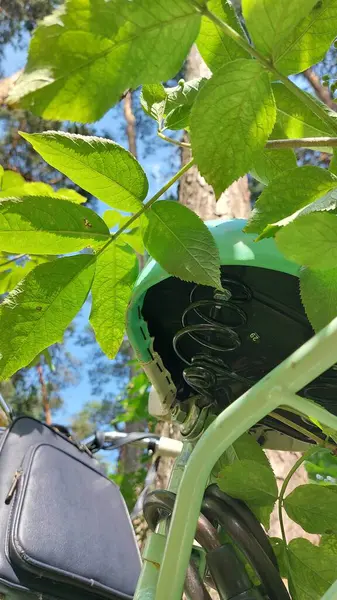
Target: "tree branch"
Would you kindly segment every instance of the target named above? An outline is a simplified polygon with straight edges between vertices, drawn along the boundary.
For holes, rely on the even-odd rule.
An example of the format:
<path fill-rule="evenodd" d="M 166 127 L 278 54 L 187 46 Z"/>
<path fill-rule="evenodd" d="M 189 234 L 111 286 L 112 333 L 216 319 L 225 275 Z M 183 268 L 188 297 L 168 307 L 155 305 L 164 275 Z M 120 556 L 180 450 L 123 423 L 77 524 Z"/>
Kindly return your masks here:
<path fill-rule="evenodd" d="M 265 148 L 269 150 L 272 149 L 299 148 L 308 147 L 316 148 L 329 147 L 337 147 L 337 137 L 315 137 L 313 138 L 283 139 L 271 140 L 267 141 Z"/>
<path fill-rule="evenodd" d="M 136 125 L 136 120 L 135 116 L 133 112 L 132 103 L 132 92 L 128 91 L 124 98 L 124 113 L 126 124 L 126 129 L 128 141 L 129 151 L 137 158 L 136 133 L 135 127 Z"/>
<path fill-rule="evenodd" d="M 334 111 L 337 111 L 337 106 L 333 99 L 331 94 L 329 88 L 322 85 L 319 78 L 316 73 L 311 69 L 313 68 L 309 68 L 302 72 L 302 74 L 307 80 L 310 84 L 319 99 L 330 108 Z"/>
<path fill-rule="evenodd" d="M 22 72 L 22 68 L 16 72 L 8 77 L 4 78 L 0 80 L 0 106 L 4 106 L 11 91 Z"/>
<path fill-rule="evenodd" d="M 50 426 L 52 423 L 52 419 L 50 406 L 47 387 L 44 377 L 42 365 L 39 363 L 36 368 L 37 370 L 39 380 L 41 387 L 42 402 L 44 415 L 45 419 L 45 423 Z"/>

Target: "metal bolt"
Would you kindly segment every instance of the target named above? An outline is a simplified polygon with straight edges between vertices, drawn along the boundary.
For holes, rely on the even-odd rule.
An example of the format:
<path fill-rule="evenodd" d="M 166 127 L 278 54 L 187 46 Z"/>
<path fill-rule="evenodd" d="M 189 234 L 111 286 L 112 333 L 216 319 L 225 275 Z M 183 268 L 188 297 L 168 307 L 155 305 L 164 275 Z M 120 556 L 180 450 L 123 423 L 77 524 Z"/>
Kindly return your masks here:
<path fill-rule="evenodd" d="M 249 335 L 251 336 L 249 336 L 252 341 L 256 343 L 257 342 L 260 340 L 260 337 L 258 333 L 256 332 L 254 332 Z"/>

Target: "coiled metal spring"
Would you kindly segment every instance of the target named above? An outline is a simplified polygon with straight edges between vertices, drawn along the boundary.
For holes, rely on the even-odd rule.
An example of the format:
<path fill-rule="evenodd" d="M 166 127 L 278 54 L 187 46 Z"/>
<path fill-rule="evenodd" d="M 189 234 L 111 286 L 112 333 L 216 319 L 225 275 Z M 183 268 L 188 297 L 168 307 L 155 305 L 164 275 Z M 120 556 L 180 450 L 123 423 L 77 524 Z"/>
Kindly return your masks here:
<path fill-rule="evenodd" d="M 224 277 L 222 279 L 223 291 L 214 291 L 212 298 L 207 299 L 203 298 L 197 299 L 199 295 L 205 295 L 205 289 L 201 286 L 195 286 L 190 295 L 190 304 L 184 311 L 182 317 L 182 328 L 175 335 L 173 339 L 173 346 L 177 355 L 187 366 L 183 372 L 184 381 L 193 389 L 211 401 L 219 399 L 230 401 L 230 383 L 237 382 L 251 387 L 253 381 L 234 372 L 221 356 L 238 350 L 242 344 L 237 329 L 247 323 L 247 315 L 239 305 L 250 301 L 252 296 L 250 289 L 244 284 L 236 280 Z M 193 347 L 195 351 L 190 358 L 183 348 L 188 338 L 194 341 Z"/>
<path fill-rule="evenodd" d="M 237 329 L 247 324 L 247 316 L 243 308 L 244 303 L 250 302 L 252 297 L 251 291 L 243 282 L 227 277 L 222 277 L 223 291 L 214 290 L 211 297 L 204 297 L 211 293 L 209 288 L 197 285 L 192 289 L 190 296 L 190 303 L 182 315 L 182 327 L 175 335 L 173 339 L 173 346 L 177 355 L 186 366 L 183 371 L 184 382 L 208 402 L 230 403 L 236 398 L 235 389 L 240 389 L 240 393 L 252 386 L 265 374 L 260 372 L 260 376 L 245 373 L 242 368 L 234 370 L 226 362 L 226 357 L 230 353 L 240 350 L 241 340 Z M 298 393 L 315 401 L 337 414 L 337 371 L 330 369 Z"/>

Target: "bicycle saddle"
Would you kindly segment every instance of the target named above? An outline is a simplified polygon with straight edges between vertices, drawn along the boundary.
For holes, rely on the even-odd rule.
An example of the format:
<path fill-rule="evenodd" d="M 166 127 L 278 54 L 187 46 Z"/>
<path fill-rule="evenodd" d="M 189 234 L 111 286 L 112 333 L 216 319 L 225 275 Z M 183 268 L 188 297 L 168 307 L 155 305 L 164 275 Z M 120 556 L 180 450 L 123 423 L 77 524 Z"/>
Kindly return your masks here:
<path fill-rule="evenodd" d="M 284 258 L 271 238 L 255 243 L 254 236 L 242 232 L 246 220 L 218 221 L 206 222 L 218 246 L 221 262 L 221 279 L 224 291 L 220 292 L 210 287 L 192 284 L 168 275 L 156 261 L 150 260 L 138 279 L 128 312 L 127 323 L 129 339 L 163 406 L 168 410 L 187 401 L 192 396 L 198 396 L 199 406 L 212 405 L 213 414 L 217 414 L 258 381 L 312 336 L 314 332 L 306 316 L 300 297 L 298 276 L 300 267 Z M 294 442 L 310 442 L 310 431 L 320 436 L 320 431 L 312 424 L 287 410 L 279 409 L 283 423 L 268 415 L 254 430 L 263 446 L 281 449 L 295 449 Z M 317 402 L 337 416 L 337 372 L 332 368 L 297 393 Z M 298 423 L 308 434 L 301 433 L 291 425 Z"/>

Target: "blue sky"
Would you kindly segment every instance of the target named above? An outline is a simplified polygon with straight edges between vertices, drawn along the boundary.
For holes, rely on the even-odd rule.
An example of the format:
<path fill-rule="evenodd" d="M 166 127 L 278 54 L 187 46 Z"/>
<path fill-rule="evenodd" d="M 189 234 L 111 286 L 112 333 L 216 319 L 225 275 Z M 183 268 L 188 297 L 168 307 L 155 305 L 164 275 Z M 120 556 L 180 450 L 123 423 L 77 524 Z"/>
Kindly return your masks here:
<path fill-rule="evenodd" d="M 172 159 L 177 152 L 175 148 L 155 137 L 155 127 L 153 123 L 153 135 L 155 142 L 155 152 L 148 152 L 141 139 L 137 139 L 139 160 L 147 174 L 149 181 L 149 198 L 167 181 L 170 176 L 170 167 Z M 90 366 L 87 349 L 70 342 L 68 346 L 69 351 L 77 357 L 82 363 L 80 381 L 78 385 L 67 388 L 63 393 L 64 401 L 64 406 L 55 416 L 58 421 L 69 422 L 71 415 L 79 411 L 85 402 L 92 400 L 100 400 L 95 396 L 91 396 L 87 370 Z M 122 112 L 121 107 L 117 106 L 109 111 L 95 126 L 98 132 L 106 131 L 116 142 L 126 146 L 126 139 L 123 130 Z M 26 50 L 15 51 L 9 45 L 5 50 L 4 60 L 2 64 L 5 77 L 24 67 L 26 58 Z M 88 301 L 76 319 L 78 330 L 86 326 L 90 310 L 90 305 Z M 112 380 L 108 390 L 113 393 L 116 391 L 116 381 Z M 102 214 L 108 207 L 101 202 L 98 210 Z M 178 155 L 176 159 L 178 165 L 179 160 Z"/>

